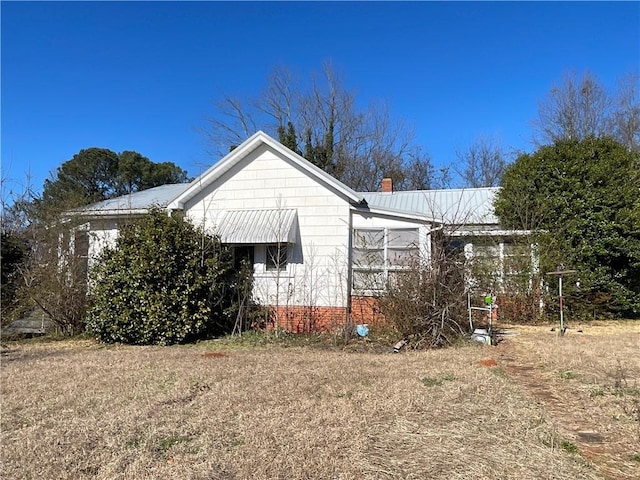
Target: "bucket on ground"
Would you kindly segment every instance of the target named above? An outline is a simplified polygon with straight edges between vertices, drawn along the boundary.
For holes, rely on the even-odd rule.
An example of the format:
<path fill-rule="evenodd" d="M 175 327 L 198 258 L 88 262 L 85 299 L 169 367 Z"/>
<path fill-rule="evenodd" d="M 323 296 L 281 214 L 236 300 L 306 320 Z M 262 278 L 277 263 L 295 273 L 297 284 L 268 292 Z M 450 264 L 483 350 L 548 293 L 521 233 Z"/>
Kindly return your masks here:
<path fill-rule="evenodd" d="M 367 336 L 369 332 L 369 328 L 368 324 L 359 324 L 357 325 L 356 326 L 356 333 L 361 337 L 365 337 Z"/>

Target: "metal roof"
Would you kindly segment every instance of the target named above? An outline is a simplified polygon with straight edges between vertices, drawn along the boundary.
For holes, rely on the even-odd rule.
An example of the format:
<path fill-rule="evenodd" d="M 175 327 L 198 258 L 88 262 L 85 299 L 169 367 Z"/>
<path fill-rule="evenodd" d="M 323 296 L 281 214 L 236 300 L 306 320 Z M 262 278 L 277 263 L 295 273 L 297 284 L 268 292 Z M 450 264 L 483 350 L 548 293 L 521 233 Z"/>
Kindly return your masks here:
<path fill-rule="evenodd" d="M 293 209 L 274 209 L 270 210 L 233 210 L 226 213 L 217 229 L 223 243 L 238 244 L 295 243 L 297 228 L 297 211 Z"/>
<path fill-rule="evenodd" d="M 123 213 L 133 211 L 146 210 L 154 206 L 165 207 L 175 198 L 184 192 L 190 184 L 185 183 L 183 184 L 168 184 L 144 190 L 130 194 L 106 200 L 83 207 L 77 210 L 85 214 L 97 214 L 110 212 L 115 213 Z"/>
<path fill-rule="evenodd" d="M 375 192 L 360 192 L 358 195 L 365 199 L 369 208 L 385 210 L 395 214 L 410 215 L 456 225 L 498 225 L 499 221 L 494 213 L 493 203 L 498 187 L 482 188 L 431 190 L 397 191 L 391 193 Z M 92 215 L 116 215 L 138 213 L 143 214 L 154 206 L 165 207 L 189 189 L 190 184 L 168 184 L 96 203 L 71 212 L 71 214 Z M 227 213 L 223 222 L 241 231 L 259 226 L 271 227 L 266 224 L 273 223 L 273 214 L 263 212 L 295 212 L 295 210 L 238 210 Z M 229 235 L 237 237 L 228 227 L 221 225 Z M 241 237 L 246 238 L 252 236 L 245 232 Z M 261 243 L 237 241 L 236 243 Z"/>
<path fill-rule="evenodd" d="M 493 203 L 498 187 L 479 188 L 432 190 L 400 191 L 390 193 L 376 192 L 360 192 L 370 207 L 384 208 L 400 212 L 405 212 L 413 214 L 420 214 L 448 224 L 460 225 L 465 224 L 479 224 L 484 225 L 499 224 L 494 212 Z"/>

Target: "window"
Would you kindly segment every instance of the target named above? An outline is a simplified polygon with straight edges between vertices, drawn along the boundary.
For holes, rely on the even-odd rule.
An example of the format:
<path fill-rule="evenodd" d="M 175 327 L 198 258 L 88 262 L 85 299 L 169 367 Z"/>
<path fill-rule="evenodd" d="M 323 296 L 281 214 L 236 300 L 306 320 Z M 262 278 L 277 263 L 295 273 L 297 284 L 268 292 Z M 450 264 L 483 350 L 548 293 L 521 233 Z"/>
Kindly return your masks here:
<path fill-rule="evenodd" d="M 459 239 L 451 239 L 446 246 L 446 253 L 449 255 L 464 255 L 465 248 L 465 244 L 463 240 Z"/>
<path fill-rule="evenodd" d="M 472 255 L 472 262 L 473 276 L 479 279 L 492 279 L 499 282 L 502 276 L 502 270 L 501 249 L 499 240 L 490 238 L 473 238 Z"/>
<path fill-rule="evenodd" d="M 353 289 L 363 291 L 377 291 L 384 290 L 386 284 L 404 270 L 419 259 L 419 234 L 417 228 L 399 229 L 377 228 L 379 229 L 354 229 L 353 266 Z"/>
<path fill-rule="evenodd" d="M 356 230 L 354 233 L 354 246 L 353 259 L 354 265 L 366 267 L 380 266 L 384 266 L 384 229 L 378 230 Z"/>
<path fill-rule="evenodd" d="M 534 266 L 535 262 L 533 252 L 533 246 L 512 241 L 503 243 L 503 274 L 507 282 L 511 284 L 516 283 L 522 285 L 529 284 L 534 270 Z"/>
<path fill-rule="evenodd" d="M 74 252 L 78 261 L 80 272 L 79 272 L 82 276 L 82 277 L 86 278 L 88 273 L 88 264 L 89 242 L 89 234 L 85 231 L 76 232 L 74 242 Z"/>
<path fill-rule="evenodd" d="M 475 257 L 492 260 L 500 258 L 500 244 L 473 244 L 473 253 Z"/>
<path fill-rule="evenodd" d="M 70 230 L 60 234 L 58 240 L 58 250 L 57 254 L 59 267 L 67 269 L 75 275 L 77 274 L 80 278 L 86 278 L 88 273 L 89 259 L 89 235 L 87 231 L 83 230 Z"/>
<path fill-rule="evenodd" d="M 512 292 L 525 291 L 532 286 L 532 275 L 536 268 L 535 247 L 527 243 L 522 242 L 515 238 L 474 238 L 471 249 L 470 278 L 476 288 L 498 287 L 504 290 Z"/>
<path fill-rule="evenodd" d="M 377 291 L 384 290 L 385 286 L 385 272 L 382 270 L 375 270 L 371 269 L 367 270 L 363 269 L 354 269 L 353 276 L 353 289 L 360 291 Z"/>
<path fill-rule="evenodd" d="M 254 260 L 254 246 L 252 245 L 248 246 L 245 245 L 241 246 L 237 246 L 233 248 L 233 256 L 234 268 L 236 271 L 240 271 L 244 265 L 252 270 L 253 270 Z"/>
<path fill-rule="evenodd" d="M 395 266 L 407 266 L 414 262 L 418 259 L 419 252 L 418 237 L 418 229 L 395 229 L 387 231 L 387 258 L 390 265 Z"/>
<path fill-rule="evenodd" d="M 286 270 L 288 255 L 287 256 L 288 250 L 287 244 L 283 243 L 276 244 L 266 245 L 266 271 L 279 271 Z"/>

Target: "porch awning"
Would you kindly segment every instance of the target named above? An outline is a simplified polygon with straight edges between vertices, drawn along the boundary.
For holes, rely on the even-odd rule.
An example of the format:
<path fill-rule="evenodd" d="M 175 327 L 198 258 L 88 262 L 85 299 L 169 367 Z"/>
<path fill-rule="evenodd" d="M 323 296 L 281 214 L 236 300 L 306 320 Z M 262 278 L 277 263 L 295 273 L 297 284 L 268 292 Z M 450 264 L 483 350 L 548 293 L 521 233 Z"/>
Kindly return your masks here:
<path fill-rule="evenodd" d="M 217 232 L 220 236 L 223 243 L 234 244 L 260 244 L 283 243 L 295 243 L 297 226 L 297 209 L 273 209 L 271 210 L 236 210 L 227 212 L 220 223 Z"/>

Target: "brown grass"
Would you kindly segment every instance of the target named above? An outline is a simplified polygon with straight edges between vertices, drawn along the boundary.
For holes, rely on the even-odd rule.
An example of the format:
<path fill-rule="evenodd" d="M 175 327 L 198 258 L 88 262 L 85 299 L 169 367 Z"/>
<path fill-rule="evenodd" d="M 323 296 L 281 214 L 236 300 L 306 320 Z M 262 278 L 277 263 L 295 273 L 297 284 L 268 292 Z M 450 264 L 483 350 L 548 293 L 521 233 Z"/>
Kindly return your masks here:
<path fill-rule="evenodd" d="M 227 354 L 220 352 L 206 352 L 201 355 L 205 358 L 220 358 L 225 357 L 228 355 Z"/>
<path fill-rule="evenodd" d="M 581 454 L 596 466 L 596 470 L 609 479 L 640 479 L 640 322 L 624 322 L 585 323 L 572 325 L 565 336 L 557 336 L 557 325 L 553 332 L 550 327 L 517 327 L 519 335 L 497 347 L 498 362 L 503 364 L 507 373 L 547 412 L 548 418 L 565 441 L 573 444 Z"/>
<path fill-rule="evenodd" d="M 610 394 L 589 396 L 591 389 L 607 387 L 616 378 L 616 356 L 620 357 L 628 385 L 639 379 L 638 353 L 626 333 L 572 335 L 559 339 L 545 327 L 527 330 L 494 348 L 476 344 L 439 351 L 391 353 L 356 353 L 307 347 L 235 347 L 214 342 L 191 346 L 163 347 L 105 347 L 89 341 L 11 344 L 2 357 L 1 454 L 3 479 L 116 479 L 305 479 L 439 479 L 602 479 L 602 459 L 586 456 L 580 440 L 549 405 L 539 400 L 525 376 L 527 366 L 564 402 L 578 401 L 579 415 L 589 420 L 579 426 L 602 434 L 605 444 L 616 444 L 628 457 L 611 460 L 613 471 L 639 467 L 630 457 L 639 453 L 636 421 L 616 403 L 627 399 Z M 485 369 L 479 362 L 489 359 L 497 360 L 497 366 Z M 569 452 L 568 442 L 578 447 L 578 453 Z M 600 359 L 597 351 L 607 352 L 610 358 Z M 599 423 L 609 414 L 609 425 Z M 637 344 L 639 331 L 631 330 Z"/>

